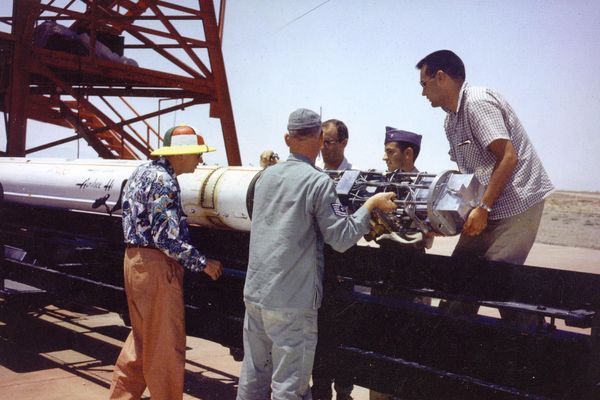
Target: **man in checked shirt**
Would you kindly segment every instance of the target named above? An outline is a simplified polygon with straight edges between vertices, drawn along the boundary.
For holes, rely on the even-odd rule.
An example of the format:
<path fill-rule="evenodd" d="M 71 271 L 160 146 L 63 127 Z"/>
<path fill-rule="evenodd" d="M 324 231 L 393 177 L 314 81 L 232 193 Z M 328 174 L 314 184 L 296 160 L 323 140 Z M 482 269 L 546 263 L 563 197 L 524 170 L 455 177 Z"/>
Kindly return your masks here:
<path fill-rule="evenodd" d="M 171 400 L 182 399 L 183 391 L 186 339 L 184 320 L 183 287 L 184 268 L 194 272 L 204 272 L 214 280 L 218 279 L 223 272 L 221 262 L 207 258 L 190 243 L 188 227 L 182 208 L 180 188 L 177 179 L 177 175 L 193 172 L 202 159 L 202 154 L 216 150 L 204 144 L 202 136 L 197 135 L 191 126 L 180 125 L 168 130 L 161 148 L 151 153 L 159 159 L 140 165 L 131 175 L 124 193 L 122 222 L 126 247 L 124 262 L 125 287 L 132 329 L 116 362 L 110 390 L 110 399 L 140 399 L 147 386 L 153 400 Z"/>
<path fill-rule="evenodd" d="M 474 173 L 482 184 L 487 185 L 481 203 L 469 213 L 453 256 L 477 256 L 487 260 L 508 262 L 523 265 L 534 242 L 541 219 L 545 199 L 554 188 L 523 126 L 509 103 L 497 93 L 487 88 L 470 86 L 465 80 L 466 76 L 463 61 L 450 50 L 440 50 L 430 54 L 417 63 L 416 68 L 420 70 L 420 82 L 423 94 L 431 103 L 432 107 L 440 107 L 446 112 L 445 129 L 450 146 L 450 156 L 457 164 L 462 173 Z M 466 313 L 476 313 L 479 305 L 454 302 L 448 302 L 449 312 Z M 524 314 L 501 310 L 502 317 L 520 324 L 532 321 Z"/>

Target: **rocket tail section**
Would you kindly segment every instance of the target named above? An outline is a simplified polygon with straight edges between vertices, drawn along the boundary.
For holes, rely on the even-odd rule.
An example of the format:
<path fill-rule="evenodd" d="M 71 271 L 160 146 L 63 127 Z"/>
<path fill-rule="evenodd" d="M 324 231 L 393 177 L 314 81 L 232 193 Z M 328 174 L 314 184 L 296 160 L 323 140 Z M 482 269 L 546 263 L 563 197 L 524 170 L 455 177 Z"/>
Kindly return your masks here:
<path fill-rule="evenodd" d="M 52 159 L 0 158 L 0 198 L 7 202 L 32 206 L 64 209 L 115 216 L 120 216 L 123 193 L 128 179 L 136 167 L 146 161 L 116 160 L 80 160 Z M 178 179 L 182 192 L 182 205 L 190 224 L 212 228 L 250 231 L 250 214 L 247 208 L 252 202 L 247 197 L 251 183 L 261 169 L 249 167 L 233 167 L 199 166 L 194 173 L 179 175 Z"/>

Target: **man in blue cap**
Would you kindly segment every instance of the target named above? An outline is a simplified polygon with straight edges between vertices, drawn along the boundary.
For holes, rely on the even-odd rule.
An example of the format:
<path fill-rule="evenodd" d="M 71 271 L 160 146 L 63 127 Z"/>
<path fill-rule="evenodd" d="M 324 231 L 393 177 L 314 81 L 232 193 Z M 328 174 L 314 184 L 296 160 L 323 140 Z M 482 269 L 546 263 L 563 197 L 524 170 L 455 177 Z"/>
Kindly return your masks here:
<path fill-rule="evenodd" d="M 237 396 L 238 400 L 262 400 L 268 398 L 270 388 L 275 399 L 311 399 L 309 381 L 312 369 L 317 338 L 317 311 L 321 304 L 323 268 L 323 246 L 325 242 L 341 253 L 356 243 L 369 229 L 370 213 L 375 207 L 387 212 L 395 209 L 392 192 L 373 195 L 354 215 L 347 215 L 339 203 L 334 182 L 313 164 L 322 146 L 323 134 L 319 115 L 308 109 L 298 109 L 289 115 L 288 130 L 284 137 L 291 154 L 288 159 L 266 169 L 256 183 L 250 241 L 249 260 L 244 291 L 246 309 L 243 334 L 244 354 Z"/>
<path fill-rule="evenodd" d="M 392 127 L 385 126 L 384 153 L 383 159 L 386 163 L 388 172 L 403 172 L 416 173 L 420 171 L 415 166 L 415 161 L 420 152 L 422 136 L 412 132 L 397 129 Z M 433 239 L 424 237 L 421 233 L 409 238 L 400 238 L 397 233 L 380 235 L 377 241 L 383 251 L 388 251 L 398 255 L 400 250 L 404 261 L 408 261 L 417 254 L 424 253 L 424 249 L 431 247 Z M 392 395 L 381 393 L 374 390 L 370 390 L 369 398 L 372 400 L 387 400 L 396 399 Z M 409 296 L 407 299 L 414 302 L 429 305 L 431 304 L 431 298 L 422 296 L 413 297 Z M 387 292 L 374 289 L 373 294 L 383 295 L 388 294 Z M 404 291 L 399 294 L 395 293 L 396 296 L 401 295 L 406 296 Z"/>
<path fill-rule="evenodd" d="M 388 172 L 395 172 L 418 173 L 419 171 L 415 165 L 415 161 L 420 152 L 421 142 L 422 136 L 412 132 L 401 130 L 387 126 L 385 135 L 383 160 L 386 162 Z M 410 246 L 421 249 L 430 248 L 433 242 L 433 236 L 427 237 L 420 233 L 404 237 L 400 237 L 395 233 L 382 235 L 378 238 L 378 242 L 385 243 L 392 241 L 400 242 L 405 246 Z M 417 297 L 414 301 L 430 304 L 430 298 L 426 297 Z"/>
<path fill-rule="evenodd" d="M 384 146 L 385 146 L 383 159 L 386 163 L 388 172 L 398 171 L 401 172 L 418 172 L 414 164 L 420 152 L 421 142 L 422 136 L 415 133 L 394 128 L 388 126 L 386 129 Z"/>

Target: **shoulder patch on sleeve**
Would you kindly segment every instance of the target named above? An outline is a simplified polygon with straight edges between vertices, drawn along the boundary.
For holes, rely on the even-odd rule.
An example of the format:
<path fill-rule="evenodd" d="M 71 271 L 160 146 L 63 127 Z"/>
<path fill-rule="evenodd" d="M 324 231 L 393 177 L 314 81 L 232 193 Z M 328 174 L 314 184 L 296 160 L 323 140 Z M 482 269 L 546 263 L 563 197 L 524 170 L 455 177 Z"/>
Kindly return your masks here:
<path fill-rule="evenodd" d="M 337 201 L 333 203 L 330 204 L 335 215 L 340 217 L 344 217 L 348 216 L 348 212 L 346 207 Z"/>

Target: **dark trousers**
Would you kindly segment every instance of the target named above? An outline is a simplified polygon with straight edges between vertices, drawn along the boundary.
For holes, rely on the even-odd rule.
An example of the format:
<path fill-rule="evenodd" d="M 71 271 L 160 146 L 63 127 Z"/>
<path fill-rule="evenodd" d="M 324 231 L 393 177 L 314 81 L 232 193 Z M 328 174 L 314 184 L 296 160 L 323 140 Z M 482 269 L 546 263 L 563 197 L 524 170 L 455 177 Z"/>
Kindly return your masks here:
<path fill-rule="evenodd" d="M 313 384 L 311 388 L 313 400 L 332 399 L 332 383 L 337 393 L 337 399 L 348 399 L 353 388 L 353 377 L 338 365 L 336 357 L 336 350 L 342 341 L 345 333 L 349 333 L 343 328 L 349 324 L 350 313 L 341 312 L 340 308 L 334 298 L 331 296 L 334 289 L 331 285 L 327 285 L 325 292 L 325 298 L 319 311 L 318 320 L 319 331 L 312 376 Z"/>

